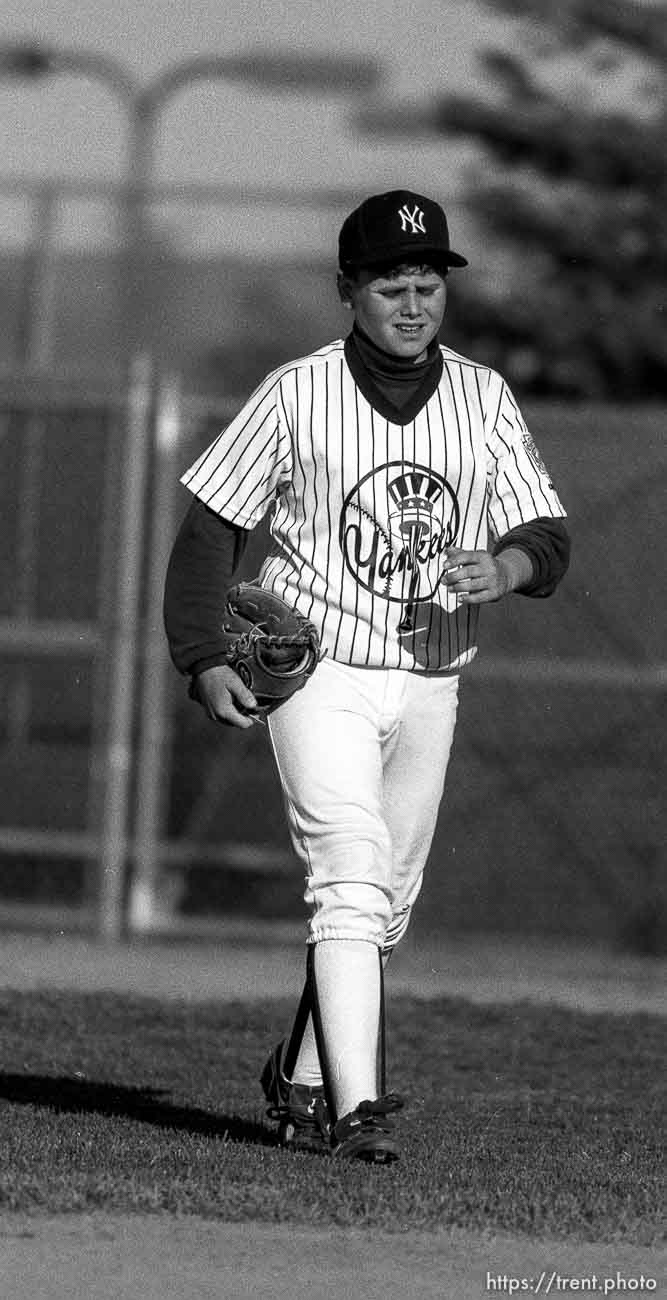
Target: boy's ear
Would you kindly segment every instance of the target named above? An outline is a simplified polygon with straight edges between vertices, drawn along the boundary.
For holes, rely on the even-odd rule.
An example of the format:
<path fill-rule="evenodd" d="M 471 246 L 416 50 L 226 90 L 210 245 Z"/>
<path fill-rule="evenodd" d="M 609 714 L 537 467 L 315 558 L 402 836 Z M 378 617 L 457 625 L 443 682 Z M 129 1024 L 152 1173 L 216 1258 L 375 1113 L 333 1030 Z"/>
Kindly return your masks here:
<path fill-rule="evenodd" d="M 353 305 L 350 279 L 341 270 L 337 274 L 337 286 L 340 299 L 344 307 L 351 309 Z"/>

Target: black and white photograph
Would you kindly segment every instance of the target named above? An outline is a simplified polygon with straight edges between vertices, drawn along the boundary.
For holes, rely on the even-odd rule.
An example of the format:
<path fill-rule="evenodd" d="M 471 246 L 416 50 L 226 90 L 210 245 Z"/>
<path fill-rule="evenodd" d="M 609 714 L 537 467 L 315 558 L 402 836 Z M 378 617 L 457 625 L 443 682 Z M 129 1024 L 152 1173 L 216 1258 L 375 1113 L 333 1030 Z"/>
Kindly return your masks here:
<path fill-rule="evenodd" d="M 667 7 L 664 0 L 415 0 L 415 4 L 166 0 L 2 0 L 0 25 L 0 1295 L 12 1300 L 475 1300 L 502 1295 L 664 1295 L 667 1003 L 666 613 L 663 544 L 667 470 Z"/>

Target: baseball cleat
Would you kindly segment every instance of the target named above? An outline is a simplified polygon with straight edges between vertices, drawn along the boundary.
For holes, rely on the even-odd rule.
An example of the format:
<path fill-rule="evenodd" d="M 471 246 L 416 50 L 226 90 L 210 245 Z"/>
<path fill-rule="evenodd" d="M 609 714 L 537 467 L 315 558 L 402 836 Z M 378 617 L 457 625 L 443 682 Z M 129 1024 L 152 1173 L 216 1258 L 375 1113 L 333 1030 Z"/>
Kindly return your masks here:
<path fill-rule="evenodd" d="M 291 1082 L 284 1074 L 283 1067 L 287 1045 L 284 1039 L 271 1053 L 261 1074 L 260 1083 L 269 1105 L 266 1112 L 267 1117 L 278 1122 L 278 1139 L 281 1146 L 311 1146 L 322 1148 L 329 1145 L 330 1133 L 330 1121 L 323 1086 L 311 1087 Z"/>
<path fill-rule="evenodd" d="M 332 1153 L 335 1157 L 360 1160 L 377 1164 L 390 1164 L 400 1159 L 400 1149 L 393 1135 L 394 1121 L 388 1115 L 402 1108 L 403 1099 L 395 1094 L 389 1094 L 375 1100 L 363 1100 L 354 1110 L 343 1117 L 335 1125 L 331 1133 Z"/>

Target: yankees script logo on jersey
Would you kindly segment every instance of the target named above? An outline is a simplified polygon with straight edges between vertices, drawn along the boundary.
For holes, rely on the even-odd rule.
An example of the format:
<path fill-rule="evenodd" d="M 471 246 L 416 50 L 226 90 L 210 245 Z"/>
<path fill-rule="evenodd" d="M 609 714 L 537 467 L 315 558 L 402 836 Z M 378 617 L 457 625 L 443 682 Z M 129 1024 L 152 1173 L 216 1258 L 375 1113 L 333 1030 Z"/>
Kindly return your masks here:
<path fill-rule="evenodd" d="M 479 606 L 460 605 L 441 579 L 448 546 L 483 550 L 492 538 L 539 516 L 561 517 L 565 514 L 509 389 L 497 374 L 442 347 L 443 369 L 439 385 L 414 418 L 401 425 L 380 415 L 356 384 L 346 360 L 343 341 L 338 340 L 310 355 L 280 368 L 266 378 L 233 421 L 182 478 L 185 485 L 221 516 L 246 528 L 254 527 L 275 503 L 270 529 L 272 542 L 260 580 L 314 622 L 329 656 L 342 663 L 435 671 L 460 668 L 475 655 Z"/>
<path fill-rule="evenodd" d="M 374 517 L 367 513 L 362 504 L 365 483 L 356 484 L 344 501 L 340 519 L 339 540 L 346 566 L 364 588 L 406 608 L 398 627 L 401 632 L 409 631 L 417 603 L 435 596 L 440 583 L 448 546 L 453 544 L 459 525 L 459 509 L 456 495 L 446 480 L 429 466 L 417 465 L 407 468 L 402 460 L 382 465 L 371 471 L 374 498 L 389 501 L 393 507 L 388 514 L 389 531 Z"/>

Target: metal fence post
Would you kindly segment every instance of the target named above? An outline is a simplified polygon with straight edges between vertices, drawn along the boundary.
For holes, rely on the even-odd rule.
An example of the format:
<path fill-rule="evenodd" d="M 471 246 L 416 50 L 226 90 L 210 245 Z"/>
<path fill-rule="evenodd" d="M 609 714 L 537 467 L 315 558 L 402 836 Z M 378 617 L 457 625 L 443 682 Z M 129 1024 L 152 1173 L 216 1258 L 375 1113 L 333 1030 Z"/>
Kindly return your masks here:
<path fill-rule="evenodd" d="M 131 365 L 128 395 L 120 512 L 116 619 L 110 652 L 112 656 L 110 668 L 109 725 L 104 761 L 103 802 L 100 844 L 100 896 L 99 929 L 102 937 L 113 940 L 120 937 L 123 926 L 124 893 L 129 841 L 128 830 L 134 711 L 136 696 L 137 650 L 139 626 L 139 599 L 143 559 L 146 477 L 150 442 L 152 383 L 151 361 L 147 354 L 139 354 Z"/>
<path fill-rule="evenodd" d="M 181 397 L 179 380 L 168 376 L 159 384 L 155 420 L 155 454 L 151 496 L 151 526 L 148 544 L 147 587 L 141 685 L 139 745 L 135 786 L 136 808 L 134 847 L 134 867 L 128 901 L 128 928 L 137 932 L 145 932 L 171 921 L 170 881 L 160 880 L 162 865 L 160 855 L 164 816 L 170 776 L 170 731 L 168 703 L 170 660 L 162 619 L 164 580 L 174 535 L 176 463 L 181 430 Z"/>
<path fill-rule="evenodd" d="M 19 343 L 18 364 L 32 380 L 47 373 L 53 360 L 53 333 L 55 302 L 55 280 L 53 250 L 53 228 L 57 194 L 54 185 L 48 185 L 40 190 L 35 210 L 35 230 L 28 256 Z M 24 435 L 23 477 L 19 489 L 20 510 L 18 527 L 16 568 L 18 589 L 17 616 L 26 622 L 36 616 L 35 606 L 39 553 L 39 517 L 42 464 L 48 419 L 43 409 L 34 409 L 27 414 Z M 24 745 L 28 742 L 30 721 L 32 688 L 30 668 L 18 664 L 9 698 L 9 731 L 13 742 Z"/>

